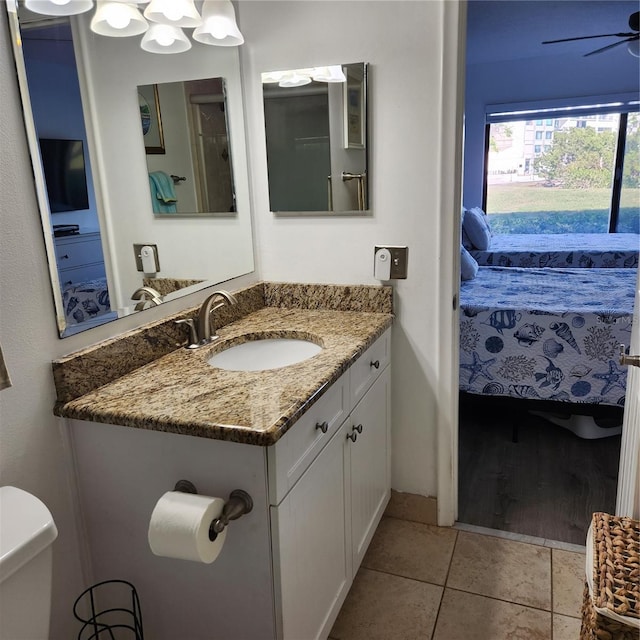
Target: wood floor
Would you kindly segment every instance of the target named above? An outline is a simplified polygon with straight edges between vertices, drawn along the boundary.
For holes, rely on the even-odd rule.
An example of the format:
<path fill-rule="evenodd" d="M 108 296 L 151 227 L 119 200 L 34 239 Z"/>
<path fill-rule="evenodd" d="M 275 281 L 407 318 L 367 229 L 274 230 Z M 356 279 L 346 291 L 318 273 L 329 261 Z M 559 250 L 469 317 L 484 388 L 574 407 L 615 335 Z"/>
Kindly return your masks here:
<path fill-rule="evenodd" d="M 591 515 L 595 511 L 615 512 L 615 505 L 620 445 L 620 435 L 596 440 L 584 440 L 565 429 L 511 406 L 466 404 L 462 402 L 460 408 L 459 449 L 459 522 L 555 540 L 584 545 Z M 518 442 L 513 441 L 513 426 L 518 426 Z"/>

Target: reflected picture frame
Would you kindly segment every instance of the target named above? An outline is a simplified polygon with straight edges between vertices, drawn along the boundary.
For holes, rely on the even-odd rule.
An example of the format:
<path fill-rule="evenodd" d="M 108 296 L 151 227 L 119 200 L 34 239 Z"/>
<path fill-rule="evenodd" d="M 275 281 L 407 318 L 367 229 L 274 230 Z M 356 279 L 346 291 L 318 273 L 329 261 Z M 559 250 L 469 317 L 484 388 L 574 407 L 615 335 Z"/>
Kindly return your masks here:
<path fill-rule="evenodd" d="M 343 86 L 343 95 L 344 117 L 343 127 L 344 133 L 344 149 L 366 149 L 366 143 L 366 72 L 363 65 L 344 65 L 343 70 L 347 79 Z"/>
<path fill-rule="evenodd" d="M 158 90 L 157 83 L 152 85 L 142 85 L 138 87 L 138 98 L 142 130 L 145 149 L 146 154 L 166 154 L 165 148 Z"/>

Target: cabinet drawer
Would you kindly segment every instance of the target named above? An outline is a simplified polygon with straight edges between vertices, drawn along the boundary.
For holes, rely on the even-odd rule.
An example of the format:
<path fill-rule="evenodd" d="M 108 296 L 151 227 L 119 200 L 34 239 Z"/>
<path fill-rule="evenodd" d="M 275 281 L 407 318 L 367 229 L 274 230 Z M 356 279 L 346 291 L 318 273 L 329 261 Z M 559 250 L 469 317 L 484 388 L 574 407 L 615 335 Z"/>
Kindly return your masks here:
<path fill-rule="evenodd" d="M 68 287 L 99 278 L 104 278 L 106 274 L 104 262 L 91 265 L 83 266 L 72 269 L 60 270 L 59 274 L 61 287 L 64 289 Z"/>
<path fill-rule="evenodd" d="M 73 268 L 84 265 L 104 261 L 100 239 L 97 233 L 91 237 L 86 239 L 81 236 L 72 239 L 72 242 L 67 238 L 62 239 L 58 238 L 55 244 L 56 259 L 59 269 Z"/>
<path fill-rule="evenodd" d="M 267 450 L 270 504 L 278 505 L 296 482 L 310 465 L 342 423 L 348 413 L 349 401 L 349 375 L 345 374 L 333 384 L 330 388 L 296 423 L 278 442 Z M 324 424 L 325 432 L 318 426 Z"/>
<path fill-rule="evenodd" d="M 384 369 L 390 361 L 390 328 L 383 335 L 374 342 L 350 368 L 351 408 L 355 406 Z"/>

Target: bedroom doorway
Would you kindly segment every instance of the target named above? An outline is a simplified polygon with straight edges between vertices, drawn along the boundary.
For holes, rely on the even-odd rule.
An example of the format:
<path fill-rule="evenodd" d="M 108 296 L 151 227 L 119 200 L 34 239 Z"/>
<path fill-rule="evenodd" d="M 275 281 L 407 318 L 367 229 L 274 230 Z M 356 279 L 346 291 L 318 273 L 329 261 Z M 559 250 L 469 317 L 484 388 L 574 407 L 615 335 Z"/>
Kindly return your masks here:
<path fill-rule="evenodd" d="M 632 513 L 634 487 L 638 474 L 637 452 L 640 446 L 640 411 L 638 407 L 640 392 L 640 378 L 635 371 L 628 371 L 627 400 L 624 416 L 623 436 L 611 455 L 600 452 L 595 455 L 595 464 L 601 467 L 598 471 L 607 476 L 612 476 L 611 468 L 619 476 L 617 486 L 617 493 L 614 485 L 613 496 L 609 487 L 607 500 L 611 502 L 611 511 L 616 510 L 616 501 L 618 512 Z M 456 513 L 456 508 L 460 503 L 455 496 L 458 480 L 463 474 L 458 468 L 457 448 L 455 439 L 441 427 L 440 436 L 452 442 L 452 457 L 451 466 L 454 485 L 449 495 L 446 485 L 446 478 L 440 477 L 441 486 L 445 485 L 443 490 L 438 491 L 439 500 L 452 496 L 452 512 Z M 569 451 L 555 463 L 546 461 L 543 462 L 552 466 L 568 466 L 568 459 L 572 457 L 579 457 Z M 634 323 L 634 345 L 631 352 L 638 353 L 638 319 Z M 513 465 L 531 466 L 537 464 L 535 456 L 530 461 L 514 462 Z M 486 420 L 496 422 L 496 411 L 487 410 L 488 416 Z M 635 313 L 637 314 L 639 300 L 638 290 L 636 284 Z M 470 412 L 476 420 L 479 416 L 479 411 L 475 408 L 471 408 Z M 552 484 L 548 486 L 551 500 L 555 494 L 555 488 Z M 441 513 L 447 513 L 448 505 L 443 505 L 439 508 Z M 614 457 L 616 453 L 615 449 L 619 449 L 619 465 Z M 612 457 L 606 464 L 602 461 L 606 457 Z M 508 432 L 509 442 L 512 437 L 511 428 Z M 576 437 L 568 432 L 567 436 Z M 576 485 L 581 483 L 576 479 Z M 522 417 L 523 422 L 528 418 Z M 559 430 L 558 426 L 552 429 Z M 543 448 L 548 445 L 539 445 Z M 581 544 L 585 544 L 583 538 Z"/>

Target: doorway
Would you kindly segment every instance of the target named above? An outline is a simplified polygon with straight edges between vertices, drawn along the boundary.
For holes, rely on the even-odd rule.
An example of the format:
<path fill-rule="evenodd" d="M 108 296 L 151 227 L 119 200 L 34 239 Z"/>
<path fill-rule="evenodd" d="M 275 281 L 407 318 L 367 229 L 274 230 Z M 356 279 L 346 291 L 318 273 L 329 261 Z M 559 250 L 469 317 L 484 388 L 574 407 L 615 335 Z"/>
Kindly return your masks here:
<path fill-rule="evenodd" d="M 439 424 L 439 452 L 441 462 L 445 462 L 447 458 L 443 458 L 443 454 L 450 453 L 450 465 L 440 464 L 438 478 L 439 524 L 446 524 L 451 523 L 457 519 L 460 520 L 460 515 L 457 511 L 458 506 L 462 504 L 462 496 L 459 501 L 456 494 L 458 486 L 458 480 L 464 477 L 463 471 L 458 469 L 458 448 L 463 453 L 465 445 L 461 442 L 464 435 L 462 426 L 459 435 L 461 439 L 459 448 L 457 440 L 458 432 L 455 428 L 451 430 L 451 418 L 457 416 L 458 408 L 454 392 L 457 388 L 457 370 L 458 360 L 456 354 L 451 365 L 443 363 L 442 370 L 446 379 L 456 381 L 450 399 L 449 414 L 440 417 Z M 637 464 L 633 469 L 627 465 L 621 480 L 624 486 L 633 486 L 633 481 L 637 472 Z M 605 464 L 599 459 L 598 465 L 602 463 L 603 469 L 601 469 L 603 476 L 608 478 L 609 483 L 611 480 L 611 468 L 617 468 L 617 463 L 610 461 Z M 635 430 L 631 435 L 627 429 L 628 441 L 623 448 L 623 458 L 626 450 L 628 459 L 629 441 L 637 448 L 638 437 Z M 465 421 L 465 412 L 470 411 L 465 407 L 460 405 L 460 422 Z M 471 411 L 475 419 L 480 419 L 483 413 L 474 407 Z M 443 246 L 450 247 L 451 238 L 443 235 Z M 453 281 L 451 294 L 454 299 L 457 287 L 457 283 Z M 531 416 L 519 418 L 523 425 L 529 424 L 525 420 L 531 420 Z M 464 74 L 464 68 L 464 64 L 459 61 L 458 72 Z M 538 441 L 537 448 L 549 448 L 550 444 L 542 444 Z M 612 491 L 608 490 L 607 496 L 601 499 L 611 502 L 610 493 Z M 520 466 L 526 466 L 521 462 L 517 460 L 510 464 Z M 607 510 L 615 511 L 615 495 L 613 503 Z M 631 424 L 633 417 L 627 417 L 625 424 Z M 529 473 L 527 481 L 531 485 L 533 476 Z M 452 232 L 457 241 L 457 229 L 451 229 Z M 575 457 L 579 454 L 571 453 L 565 455 L 571 457 Z M 458 84 L 464 84 L 464 75 L 462 81 L 459 77 Z M 458 168 L 458 178 L 461 182 L 460 168 Z M 510 428 L 507 440 L 511 442 Z M 442 318 L 446 317 L 446 310 L 443 310 Z M 454 186 L 450 193 L 455 194 L 456 190 Z M 558 427 L 552 426 L 552 431 L 557 431 Z M 560 437 L 569 436 L 576 437 L 568 433 Z M 569 450 L 563 445 L 565 452 Z M 454 337 L 454 344 L 458 339 Z M 619 446 L 611 448 L 616 450 Z M 532 432 L 536 429 L 528 429 Z M 530 466 L 537 463 L 529 463 Z M 627 469 L 631 470 L 630 475 Z M 553 493 L 553 486 L 550 492 Z M 457 423 L 457 419 L 452 422 Z M 574 488 L 574 493 L 578 493 Z"/>

